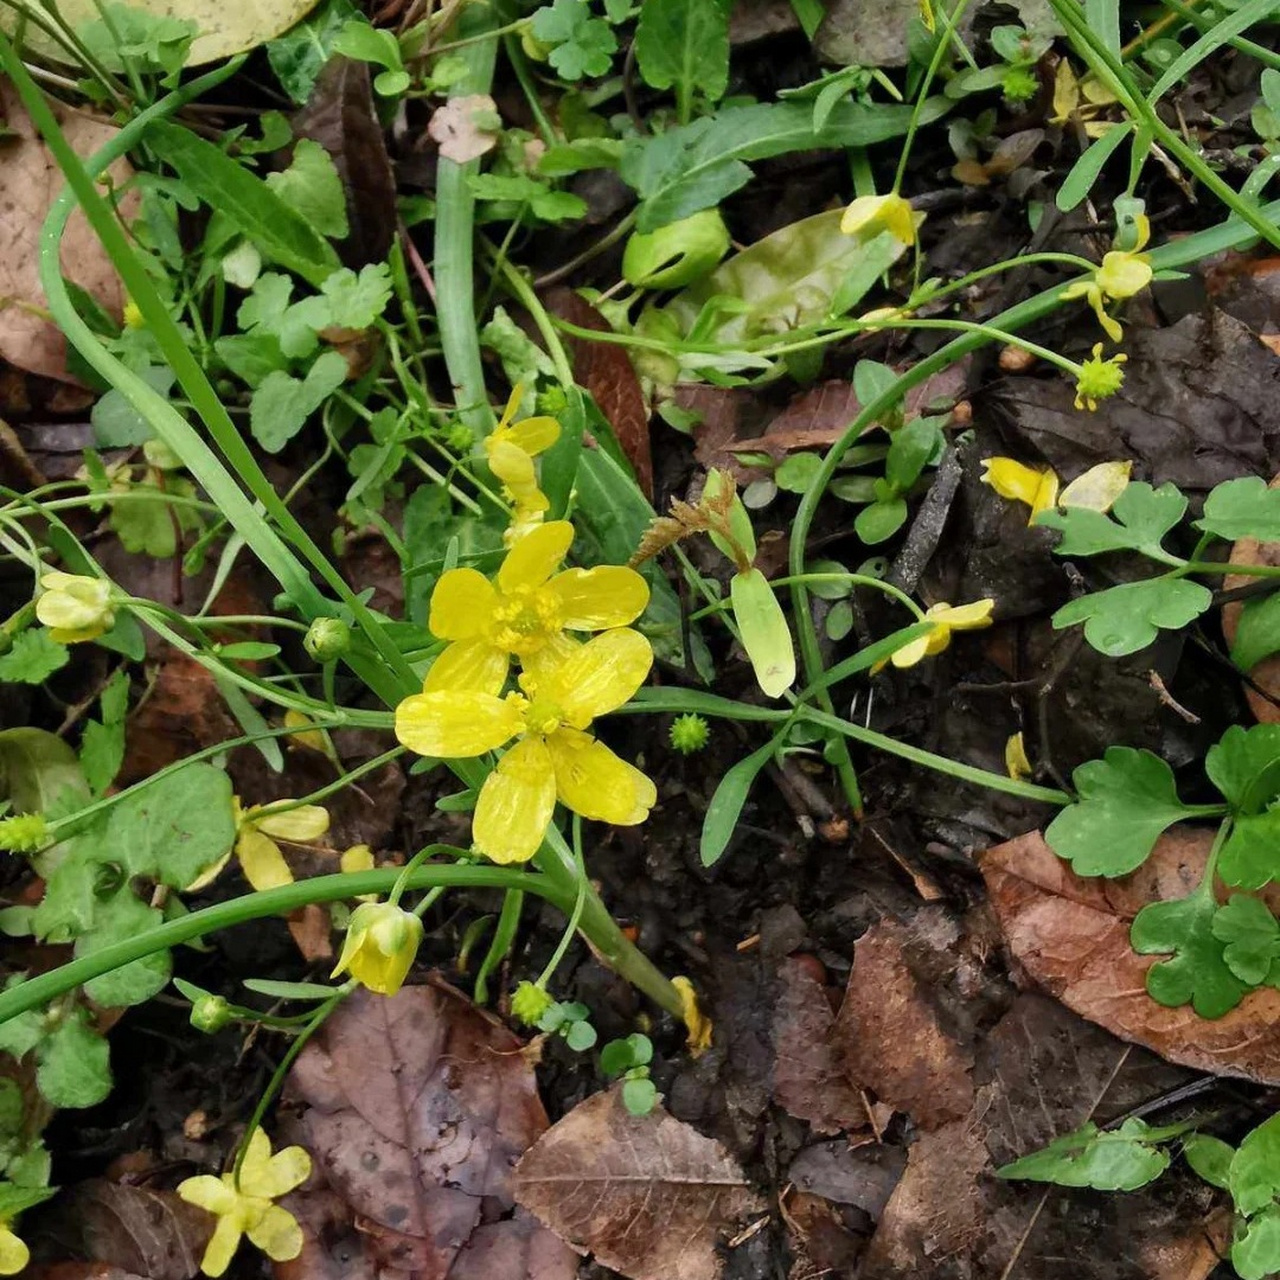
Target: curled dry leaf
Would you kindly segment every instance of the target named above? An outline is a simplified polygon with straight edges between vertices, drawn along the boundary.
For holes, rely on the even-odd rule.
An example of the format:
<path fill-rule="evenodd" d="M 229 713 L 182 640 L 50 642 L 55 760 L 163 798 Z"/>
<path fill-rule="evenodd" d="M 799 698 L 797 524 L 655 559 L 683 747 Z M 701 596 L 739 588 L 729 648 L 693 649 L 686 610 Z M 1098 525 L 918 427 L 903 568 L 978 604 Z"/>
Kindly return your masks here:
<path fill-rule="evenodd" d="M 494 115 L 497 110 L 495 101 L 488 94 L 473 94 L 450 99 L 434 112 L 428 125 L 428 135 L 438 144 L 440 155 L 459 164 L 464 164 L 485 154 L 497 145 L 498 133 L 478 127 L 475 117 L 479 115 Z"/>
<path fill-rule="evenodd" d="M 293 1094 L 308 1106 L 299 1121 L 300 1138 L 329 1188 L 344 1203 L 369 1255 L 379 1266 L 411 1272 L 425 1280 L 476 1276 L 474 1256 L 501 1261 L 488 1280 L 571 1280 L 576 1265 L 572 1252 L 545 1230 L 509 1213 L 513 1207 L 512 1170 L 518 1158 L 548 1125 L 531 1069 L 517 1038 L 450 989 L 423 986 L 405 988 L 391 1000 L 362 991 L 351 996 L 301 1054 L 289 1079 Z M 340 1211 L 326 1198 L 322 1222 Z M 311 1186 L 294 1199 L 330 1193 Z M 307 1244 L 313 1251 L 324 1244 L 311 1234 Z"/>
<path fill-rule="evenodd" d="M 1129 926 L 1137 911 L 1148 902 L 1183 897 L 1198 885 L 1212 839 L 1211 833 L 1174 827 L 1160 840 L 1148 861 L 1132 875 L 1111 881 L 1080 879 L 1057 857 L 1038 834 L 1033 832 L 985 851 L 979 864 L 1008 948 L 1027 973 L 1069 1008 L 1127 1041 L 1146 1046 L 1167 1060 L 1213 1074 L 1234 1076 L 1272 1085 L 1280 1084 L 1280 991 L 1263 987 L 1246 996 L 1239 1006 L 1220 1019 L 1204 1020 L 1187 1007 L 1167 1008 L 1146 994 L 1145 973 L 1161 956 L 1139 956 L 1129 946 Z"/>
<path fill-rule="evenodd" d="M 972 1056 L 941 1028 L 936 1010 L 908 967 L 903 930 L 889 921 L 874 925 L 856 944 L 854 962 L 833 1038 L 842 1055 L 846 1074 L 855 1084 L 871 1089 L 882 1100 L 909 1115 L 923 1129 L 934 1129 L 966 1115 L 973 1103 Z"/>
<path fill-rule="evenodd" d="M 26 371 L 62 381 L 76 381 L 67 372 L 65 338 L 43 313 L 47 302 L 38 280 L 40 230 L 51 204 L 64 185 L 63 176 L 26 113 L 13 87 L 0 84 L 0 108 L 11 136 L 0 142 L 0 275 L 0 357 Z M 108 313 L 120 317 L 124 301 L 123 287 L 107 255 L 79 209 L 72 216 L 62 242 L 61 263 L 64 275 L 96 298 Z M 52 104 L 71 147 L 85 157 L 110 141 L 119 130 L 88 115 Z M 121 187 L 133 171 L 122 160 L 109 170 L 114 186 Z M 136 196 L 127 196 L 122 202 L 126 211 L 136 206 Z"/>
<path fill-rule="evenodd" d="M 524 1155 L 515 1174 L 517 1200 L 570 1243 L 633 1280 L 717 1280 L 723 1270 L 716 1240 L 759 1205 L 738 1165 L 721 1145 L 658 1108 L 643 1117 L 627 1113 L 617 1088 L 587 1099 L 556 1124 Z"/>
<path fill-rule="evenodd" d="M 1280 723 L 1280 652 L 1262 660 L 1249 673 L 1252 684 L 1244 685 L 1245 696 L 1256 719 L 1262 723 Z M 1255 539 L 1240 539 L 1232 545 L 1230 563 L 1280 566 L 1280 542 L 1261 543 Z M 1222 626 L 1228 644 L 1234 644 L 1236 633 L 1244 603 L 1237 601 L 1227 604 L 1222 611 Z M 1228 575 L 1223 582 L 1223 589 L 1229 591 L 1240 589 L 1258 580 L 1245 575 Z M 1280 485 L 1280 475 L 1271 481 L 1272 489 Z"/>

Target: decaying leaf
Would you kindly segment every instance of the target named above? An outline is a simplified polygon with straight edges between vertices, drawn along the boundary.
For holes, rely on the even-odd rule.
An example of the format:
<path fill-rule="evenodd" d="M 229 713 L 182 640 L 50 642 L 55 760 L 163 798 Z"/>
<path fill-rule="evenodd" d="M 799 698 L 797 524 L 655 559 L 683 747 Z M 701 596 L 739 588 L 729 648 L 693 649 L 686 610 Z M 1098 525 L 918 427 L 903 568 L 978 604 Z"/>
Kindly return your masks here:
<path fill-rule="evenodd" d="M 1146 993 L 1146 972 L 1161 957 L 1139 956 L 1129 946 L 1129 923 L 1146 902 L 1184 898 L 1199 882 L 1213 833 L 1175 827 L 1162 838 L 1145 865 L 1129 876 L 1109 881 L 1079 879 L 1034 832 L 987 850 L 979 864 L 1009 949 L 1028 974 L 1071 1009 L 1125 1040 L 1146 1046 L 1170 1061 L 1215 1074 L 1234 1076 L 1269 1084 L 1280 1083 L 1280 991 L 1263 987 L 1245 996 L 1241 1004 L 1222 1018 L 1205 1021 L 1187 1006 L 1172 1008 L 1160 1005 Z"/>
<path fill-rule="evenodd" d="M 874 1091 L 878 1098 L 907 1113 L 923 1129 L 934 1129 L 967 1115 L 973 1100 L 970 1053 L 944 1031 L 927 994 L 908 968 L 902 930 L 891 922 L 880 922 L 859 939 L 843 1005 L 838 1016 L 834 1036 L 849 1080 Z"/>
<path fill-rule="evenodd" d="M 29 372 L 64 381 L 74 381 L 66 371 L 66 340 L 45 313 L 46 300 L 38 282 L 40 229 L 51 204 L 64 185 L 63 176 L 26 113 L 15 91 L 6 83 L 0 86 L 0 109 L 11 136 L 0 140 L 0 223 L 4 228 L 0 253 L 0 357 Z M 72 216 L 62 241 L 61 264 L 66 277 L 93 295 L 109 313 L 119 318 L 124 304 L 123 287 L 104 250 L 79 209 Z M 117 135 L 118 129 L 83 113 L 52 104 L 71 146 L 83 157 L 97 150 Z M 120 161 L 109 171 L 114 185 L 120 187 L 132 174 L 127 162 Z M 136 198 L 125 197 L 125 209 L 134 207 Z"/>
<path fill-rule="evenodd" d="M 1262 660 L 1249 672 L 1251 683 L 1244 686 L 1245 696 L 1256 719 L 1262 723 L 1280 723 L 1280 652 Z M 1260 543 L 1255 539 L 1240 539 L 1232 545 L 1230 563 L 1280 566 L 1280 543 Z M 1227 604 L 1222 611 L 1223 631 L 1229 645 L 1235 644 L 1244 602 L 1237 601 Z M 1256 583 L 1257 579 L 1244 575 L 1228 575 L 1223 582 L 1223 590 L 1231 591 Z M 1280 484 L 1279 476 L 1270 482 L 1273 488 Z"/>
<path fill-rule="evenodd" d="M 572 1252 L 544 1230 L 513 1216 L 512 1170 L 518 1158 L 548 1125 L 530 1065 L 517 1038 L 450 989 L 407 987 L 391 1000 L 361 990 L 345 1003 L 299 1057 L 290 1078 L 292 1092 L 308 1106 L 299 1123 L 300 1137 L 329 1188 L 346 1204 L 369 1252 L 381 1266 L 412 1272 L 431 1280 L 477 1275 L 474 1270 L 459 1271 L 465 1254 L 509 1260 L 520 1256 L 530 1261 L 526 1270 L 500 1268 L 489 1273 L 490 1280 L 569 1280 L 575 1268 Z"/>
<path fill-rule="evenodd" d="M 498 135 L 495 131 L 482 128 L 476 123 L 476 115 L 495 115 L 497 110 L 495 101 L 486 93 L 453 97 L 434 112 L 428 125 L 428 134 L 438 145 L 441 156 L 460 164 L 464 164 L 485 154 L 497 145 Z"/>
<path fill-rule="evenodd" d="M 633 1280 L 716 1280 L 723 1267 L 715 1248 L 720 1235 L 759 1205 L 740 1168 L 721 1145 L 658 1108 L 644 1116 L 631 1116 L 622 1104 L 620 1089 L 589 1097 L 554 1126 L 524 1155 L 515 1174 L 517 1200 L 565 1239 Z"/>

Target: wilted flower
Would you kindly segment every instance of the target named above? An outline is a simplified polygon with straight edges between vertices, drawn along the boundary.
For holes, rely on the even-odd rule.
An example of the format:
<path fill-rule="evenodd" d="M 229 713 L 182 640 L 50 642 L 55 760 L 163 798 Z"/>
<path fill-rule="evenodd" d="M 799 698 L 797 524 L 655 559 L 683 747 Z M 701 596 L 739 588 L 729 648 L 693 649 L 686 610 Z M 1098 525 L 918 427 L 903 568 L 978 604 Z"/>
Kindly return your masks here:
<path fill-rule="evenodd" d="M 111 602 L 111 584 L 103 579 L 52 571 L 42 575 L 40 581 L 43 592 L 36 601 L 36 615 L 39 621 L 50 629 L 50 637 L 57 642 L 67 644 L 95 639 L 114 626 L 114 612 Z"/>
<path fill-rule="evenodd" d="M 560 436 L 560 425 L 554 418 L 546 416 L 529 417 L 518 422 L 512 421 L 523 396 L 523 386 L 517 383 L 511 394 L 498 425 L 485 439 L 484 445 L 490 468 L 501 483 L 513 509 L 508 543 L 513 542 L 537 526 L 550 504 L 539 487 L 534 458 L 552 446 Z"/>
<path fill-rule="evenodd" d="M 903 645 L 892 654 L 890 660 L 895 667 L 905 668 L 916 664 L 926 657 L 935 655 L 948 647 L 953 631 L 984 629 L 991 625 L 994 600 L 989 597 L 960 607 L 943 603 L 935 604 L 926 611 L 924 620 L 934 624 L 931 631 Z"/>
<path fill-rule="evenodd" d="M 1066 287 L 1061 296 L 1064 300 L 1084 297 L 1094 310 L 1101 325 L 1112 341 L 1119 342 L 1123 334 L 1120 324 L 1106 313 L 1105 304 L 1109 301 L 1120 301 L 1134 296 L 1150 283 L 1153 273 L 1148 257 L 1140 252 L 1147 240 L 1147 224 L 1145 218 L 1138 222 L 1134 250 L 1109 250 L 1090 280 L 1078 281 Z"/>
<path fill-rule="evenodd" d="M 909 202 L 896 193 L 880 196 L 861 196 L 852 201 L 845 211 L 839 228 L 845 235 L 856 235 L 866 231 L 874 233 L 887 230 L 902 244 L 910 246 L 916 242 L 917 218 Z"/>
<path fill-rule="evenodd" d="M 414 961 L 424 932 L 422 922 L 417 916 L 393 903 L 364 902 L 351 914 L 343 948 L 331 978 L 347 972 L 365 987 L 380 994 L 391 996 L 399 991 Z"/>
<path fill-rule="evenodd" d="M 1052 468 L 1032 468 L 1005 456 L 981 459 L 984 470 L 981 480 L 1003 497 L 1022 502 L 1031 507 L 1031 519 L 1041 511 L 1053 508 L 1056 504 L 1060 481 Z"/>

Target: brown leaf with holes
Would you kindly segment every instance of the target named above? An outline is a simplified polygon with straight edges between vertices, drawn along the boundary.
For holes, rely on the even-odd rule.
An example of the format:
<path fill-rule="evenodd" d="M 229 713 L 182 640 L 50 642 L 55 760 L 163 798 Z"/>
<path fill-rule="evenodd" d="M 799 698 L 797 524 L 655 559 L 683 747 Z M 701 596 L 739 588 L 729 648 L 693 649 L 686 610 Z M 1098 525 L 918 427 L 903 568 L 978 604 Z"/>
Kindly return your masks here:
<path fill-rule="evenodd" d="M 548 1126 L 531 1067 L 516 1036 L 443 984 L 405 988 L 389 999 L 361 990 L 348 999 L 301 1054 L 290 1076 L 291 1092 L 308 1107 L 298 1123 L 298 1138 L 310 1152 L 324 1183 L 295 1194 L 298 1200 L 333 1193 L 376 1266 L 412 1272 L 420 1280 L 477 1276 L 475 1256 L 495 1260 L 490 1280 L 571 1280 L 577 1267 L 572 1250 L 513 1211 L 512 1169 L 520 1156 Z M 332 1219 L 335 1204 L 326 1198 L 320 1220 Z M 323 1250 L 325 1241 L 310 1235 L 307 1248 Z M 332 1274 L 317 1265 L 313 1275 Z"/>
<path fill-rule="evenodd" d="M 854 962 L 833 1037 L 849 1079 L 856 1085 L 873 1090 L 877 1097 L 906 1113 L 923 1129 L 934 1129 L 968 1114 L 973 1102 L 972 1056 L 943 1029 L 928 993 L 911 973 L 904 948 L 905 936 L 899 925 L 881 920 L 856 942 Z"/>
<path fill-rule="evenodd" d="M 524 1155 L 515 1174 L 517 1200 L 576 1248 L 593 1253 L 598 1261 L 634 1280 L 716 1280 L 723 1268 L 716 1241 L 759 1205 L 740 1168 L 722 1145 L 658 1108 L 643 1117 L 629 1114 L 622 1103 L 620 1087 L 588 1098 L 554 1126 Z"/>
<path fill-rule="evenodd" d="M 15 90 L 6 82 L 0 85 L 0 113 L 11 135 L 0 140 L 0 224 L 4 229 L 0 255 L 0 357 L 26 371 L 62 381 L 75 382 L 66 367 L 66 342 L 58 327 L 41 314 L 48 304 L 38 279 L 40 229 L 52 203 L 65 184 L 63 175 L 28 117 Z M 95 297 L 107 312 L 119 318 L 124 304 L 124 289 L 109 258 L 79 209 L 72 216 L 61 244 L 61 265 L 66 277 Z M 74 111 L 54 102 L 53 107 L 70 145 L 81 156 L 89 155 L 117 136 L 118 129 L 88 114 Z M 132 175 L 127 162 L 119 161 L 109 171 L 117 188 Z M 126 211 L 137 207 L 136 192 L 121 201 Z"/>
<path fill-rule="evenodd" d="M 815 978 L 810 966 L 803 960 L 788 957 L 779 967 L 779 996 L 774 1010 L 772 1031 L 776 1057 L 773 1084 L 773 1099 L 794 1117 L 807 1121 L 816 1133 L 827 1134 L 867 1127 L 867 1114 L 861 1100 L 845 1074 L 841 1056 L 831 1041 L 836 1019 L 823 984 Z"/>
<path fill-rule="evenodd" d="M 1280 991 L 1263 987 L 1247 995 L 1239 1006 L 1218 1020 L 1199 1019 L 1189 1006 L 1171 1008 L 1158 1004 L 1145 991 L 1146 970 L 1163 957 L 1138 955 L 1129 947 L 1129 925 L 1146 902 L 1183 897 L 1198 885 L 1213 837 L 1209 831 L 1175 828 L 1162 837 L 1148 861 L 1132 875 L 1109 881 L 1081 879 L 1033 832 L 985 851 L 979 864 L 1009 950 L 1029 975 L 1069 1008 L 1125 1040 L 1145 1046 L 1170 1061 L 1215 1074 L 1239 1077 L 1271 1085 L 1280 1084 Z"/>
<path fill-rule="evenodd" d="M 614 343 L 596 342 L 571 336 L 566 339 L 572 355 L 574 380 L 589 392 L 612 429 L 619 446 L 631 465 L 641 490 L 651 502 L 653 497 L 653 469 L 649 429 L 649 412 L 639 381 L 625 348 Z M 613 333 L 610 324 L 597 309 L 569 288 L 558 288 L 550 291 L 544 301 L 549 310 L 575 326 L 604 333 Z"/>
<path fill-rule="evenodd" d="M 1280 723 L 1280 652 L 1259 662 L 1249 674 L 1252 683 L 1244 686 L 1245 697 L 1256 719 L 1262 723 Z M 1280 542 L 1261 543 L 1255 539 L 1240 539 L 1233 544 L 1229 558 L 1231 563 L 1280 566 Z M 1244 601 L 1228 603 L 1222 610 L 1223 631 L 1229 645 L 1233 645 Z M 1228 575 L 1223 582 L 1223 590 L 1231 591 L 1256 583 L 1258 579 L 1245 575 Z M 1271 480 L 1272 489 L 1280 485 L 1280 475 Z"/>

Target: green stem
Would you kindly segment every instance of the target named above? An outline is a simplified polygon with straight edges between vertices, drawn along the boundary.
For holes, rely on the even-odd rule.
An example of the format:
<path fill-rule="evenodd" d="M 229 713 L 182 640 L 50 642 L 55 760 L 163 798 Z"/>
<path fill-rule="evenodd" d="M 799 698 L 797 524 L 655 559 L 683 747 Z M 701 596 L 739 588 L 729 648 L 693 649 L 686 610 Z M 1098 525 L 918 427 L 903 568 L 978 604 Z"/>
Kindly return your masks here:
<path fill-rule="evenodd" d="M 525 900 L 524 892 L 511 890 L 506 893 L 491 943 L 478 969 L 473 990 L 476 1003 L 485 1004 L 488 999 L 488 980 L 490 975 L 510 952 L 519 924 Z"/>
<path fill-rule="evenodd" d="M 564 957 L 579 926 L 586 899 L 586 890 L 588 883 L 581 841 L 581 817 L 575 813 L 572 818 L 573 850 L 579 876 L 579 890 L 573 911 L 556 949 L 535 984 L 545 990 Z"/>

